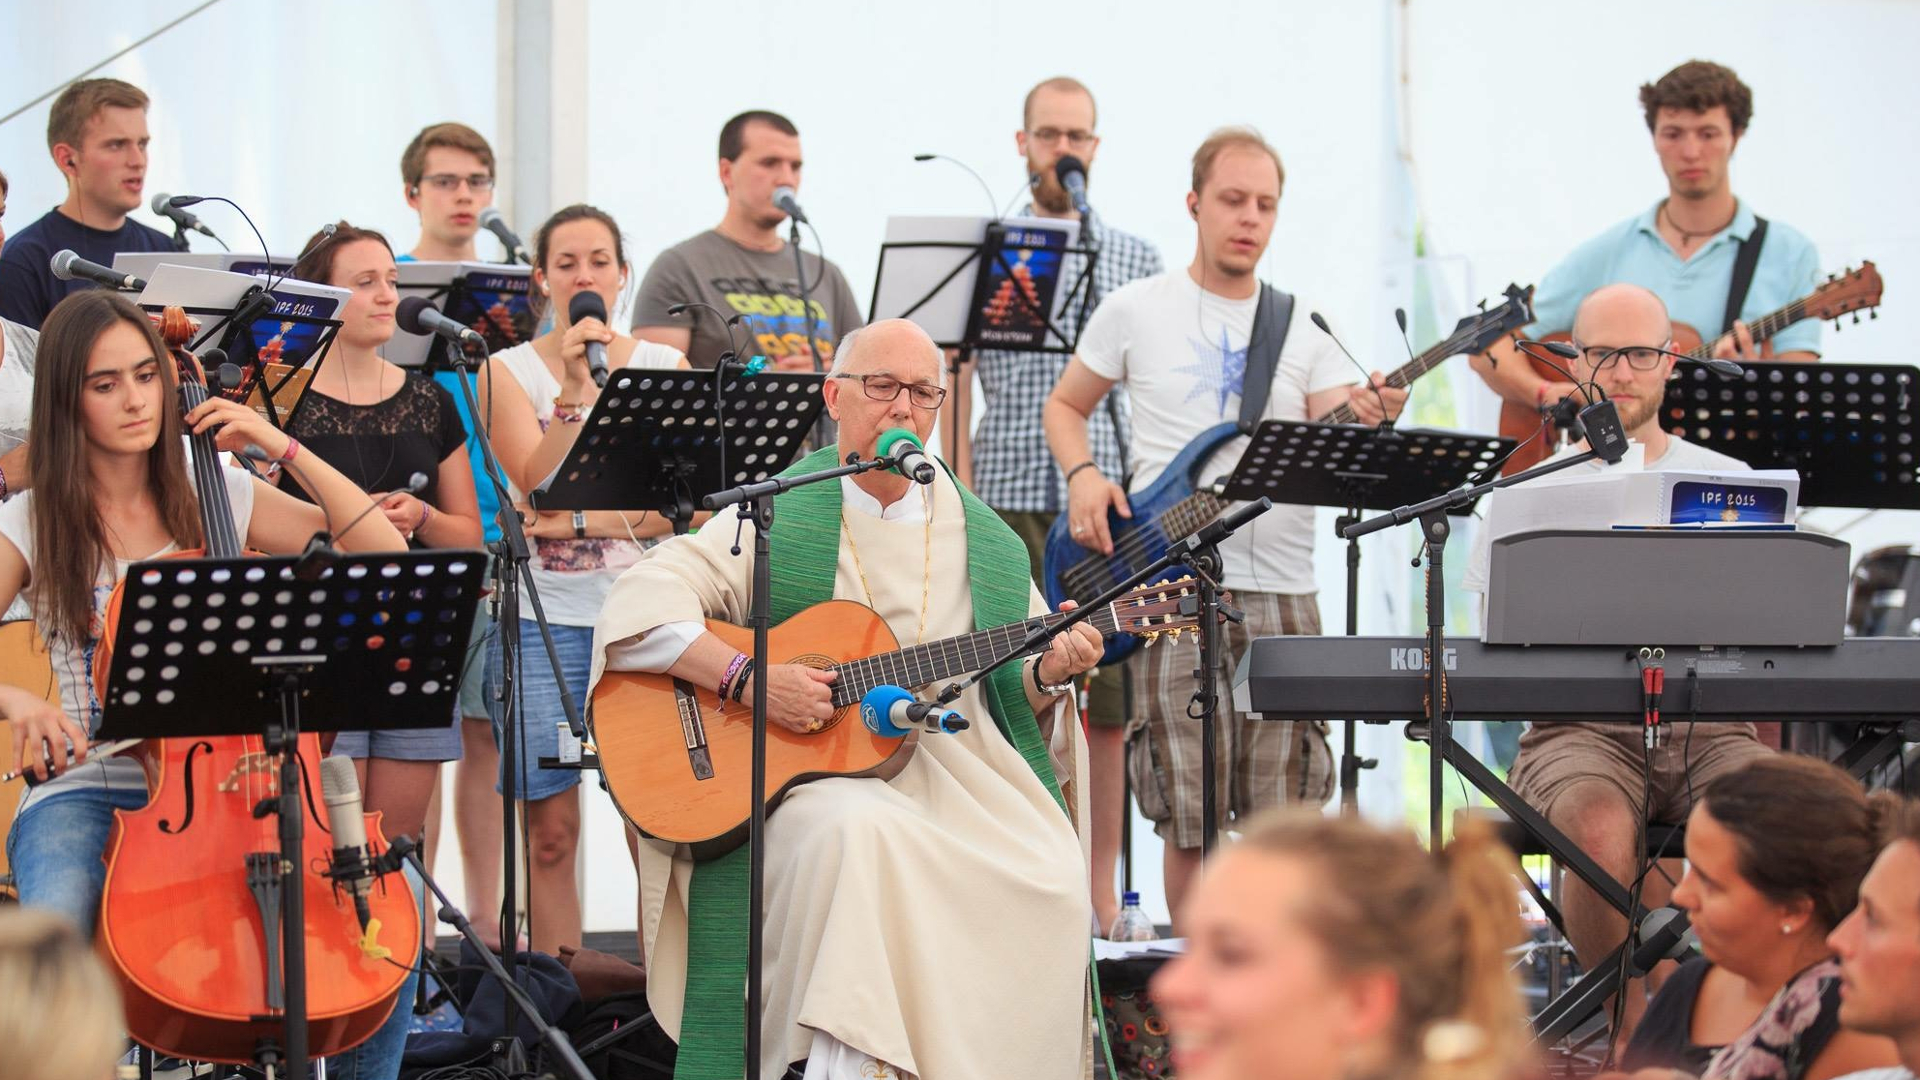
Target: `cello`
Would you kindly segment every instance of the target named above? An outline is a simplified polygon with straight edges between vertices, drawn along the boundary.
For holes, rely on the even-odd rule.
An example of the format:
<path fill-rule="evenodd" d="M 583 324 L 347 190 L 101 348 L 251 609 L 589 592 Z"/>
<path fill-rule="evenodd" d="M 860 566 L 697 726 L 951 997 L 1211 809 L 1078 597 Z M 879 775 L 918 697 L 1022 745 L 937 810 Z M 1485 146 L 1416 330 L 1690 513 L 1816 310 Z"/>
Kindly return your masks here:
<path fill-rule="evenodd" d="M 146 769 L 150 799 L 144 809 L 118 812 L 104 856 L 107 867 L 97 944 L 121 982 L 128 1032 L 140 1044 L 186 1060 L 273 1065 L 283 1059 L 282 882 L 278 816 L 281 758 L 267 750 L 265 735 L 149 739 L 134 749 Z M 403 877 L 385 875 L 370 892 L 367 909 L 382 940 L 364 931 L 354 906 L 325 874 L 332 846 L 326 821 L 315 809 L 321 746 L 316 733 L 301 733 L 295 754 L 305 790 L 302 859 L 296 876 L 302 885 L 309 1054 L 317 1058 L 353 1048 L 379 1030 L 395 1006 L 408 969 L 390 957 L 417 958 L 421 932 L 418 905 Z M 238 558 L 245 554 L 236 531 L 213 434 L 188 436 L 204 546 L 166 557 Z M 187 413 L 211 396 L 199 360 L 184 348 L 194 330 L 183 310 L 170 307 L 159 321 L 176 368 L 181 409 Z M 104 702 L 125 580 L 113 588 L 92 672 L 98 698 Z M 384 849 L 376 814 L 365 814 L 369 846 L 376 854 Z"/>

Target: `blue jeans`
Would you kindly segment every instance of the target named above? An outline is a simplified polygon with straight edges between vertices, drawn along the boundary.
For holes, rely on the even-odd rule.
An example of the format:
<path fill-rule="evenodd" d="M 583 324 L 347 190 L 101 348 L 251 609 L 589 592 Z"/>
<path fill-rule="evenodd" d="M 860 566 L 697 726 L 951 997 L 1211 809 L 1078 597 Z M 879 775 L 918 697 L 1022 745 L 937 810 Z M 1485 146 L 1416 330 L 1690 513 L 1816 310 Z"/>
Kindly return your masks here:
<path fill-rule="evenodd" d="M 135 810 L 147 805 L 147 791 L 90 785 L 59 793 L 33 804 L 17 817 L 7 837 L 7 854 L 22 905 L 60 912 L 68 917 L 90 937 L 97 923 L 106 872 L 103 855 L 117 809 Z"/>
<path fill-rule="evenodd" d="M 393 960 L 411 964 L 414 968 L 402 982 L 393 1010 L 385 1023 L 369 1039 L 353 1049 L 326 1059 L 328 1080 L 395 1080 L 399 1073 L 413 1016 L 414 999 L 417 993 L 419 956 L 407 957 L 396 955 Z M 406 878 L 417 899 L 426 892 L 424 885 L 409 863 L 405 868 Z M 433 923 L 422 922 L 422 950 L 433 947 Z"/>

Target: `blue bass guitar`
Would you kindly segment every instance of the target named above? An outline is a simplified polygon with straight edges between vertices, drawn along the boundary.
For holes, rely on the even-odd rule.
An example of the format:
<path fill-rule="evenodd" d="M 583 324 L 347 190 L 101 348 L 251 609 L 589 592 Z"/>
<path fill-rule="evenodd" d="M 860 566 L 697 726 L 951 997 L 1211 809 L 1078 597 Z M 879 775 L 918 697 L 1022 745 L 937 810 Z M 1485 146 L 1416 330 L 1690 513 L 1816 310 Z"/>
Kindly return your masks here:
<path fill-rule="evenodd" d="M 1044 548 L 1042 589 L 1051 607 L 1069 598 L 1083 604 L 1163 556 L 1170 545 L 1212 521 L 1227 505 L 1198 474 L 1213 453 L 1241 432 L 1236 422 L 1225 422 L 1209 428 L 1189 442 L 1150 486 L 1127 497 L 1134 516 L 1128 520 L 1109 509 L 1109 527 L 1115 554 L 1106 557 L 1079 544 L 1072 538 L 1067 513 L 1063 512 L 1050 527 Z M 1508 286 L 1505 302 L 1490 310 L 1480 310 L 1460 320 L 1450 336 L 1385 377 L 1387 386 L 1404 388 L 1451 356 L 1481 352 L 1501 337 L 1531 323 L 1531 287 Z M 1150 645 L 1155 638 L 1150 632 L 1143 637 L 1110 638 L 1100 664 L 1119 663 L 1144 641 Z M 1358 421 L 1349 405 L 1343 405 L 1316 419 L 1322 424 L 1353 424 Z M 1162 580 L 1187 572 L 1182 568 L 1174 568 Z"/>

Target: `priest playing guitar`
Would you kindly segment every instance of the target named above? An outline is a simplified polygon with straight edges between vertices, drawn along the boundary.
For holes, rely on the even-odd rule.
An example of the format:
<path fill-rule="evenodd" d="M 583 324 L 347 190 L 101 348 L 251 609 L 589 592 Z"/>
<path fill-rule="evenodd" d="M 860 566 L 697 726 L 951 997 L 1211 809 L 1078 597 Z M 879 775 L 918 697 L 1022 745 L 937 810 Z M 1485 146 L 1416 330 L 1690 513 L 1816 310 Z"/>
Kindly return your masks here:
<path fill-rule="evenodd" d="M 1639 91 L 1656 156 L 1668 183 L 1668 195 L 1641 214 L 1613 226 L 1579 246 L 1543 278 L 1533 301 L 1536 320 L 1526 337 L 1564 337 L 1580 299 L 1603 285 L 1626 282 L 1648 288 L 1664 301 L 1675 323 L 1675 350 L 1687 352 L 1703 338 L 1711 342 L 1710 356 L 1732 359 L 1818 360 L 1821 330 L 1817 319 L 1758 318 L 1814 291 L 1819 269 L 1815 247 L 1803 234 L 1783 223 L 1765 221 L 1731 191 L 1730 164 L 1753 113 L 1752 92 L 1730 68 L 1699 60 L 1684 63 Z M 1530 361 L 1505 339 L 1470 362 L 1503 400 L 1501 434 L 1526 440 L 1538 430 L 1543 413 L 1570 395 L 1586 404 L 1564 375 Z M 1535 439 L 1508 460 L 1509 473 L 1529 466 L 1554 451 L 1549 439 Z M 1755 333 L 1750 323 L 1778 331 L 1768 340 Z"/>
<path fill-rule="evenodd" d="M 1100 657 L 1101 637 L 1083 622 L 1036 657 L 1003 667 L 956 702 L 971 726 L 953 733 L 924 733 L 896 771 L 853 774 L 822 760 L 823 778 L 786 785 L 765 830 L 766 936 L 763 1077 L 782 1077 L 798 1061 L 808 1076 L 1078 1076 L 1089 1022 L 1087 940 L 1091 909 L 1083 840 L 1085 742 L 1066 685 Z M 622 708 L 620 687 L 670 678 L 671 743 L 651 756 L 682 804 L 747 797 L 742 767 L 723 755 L 725 740 L 747 723 L 748 710 L 716 703 L 716 692 L 746 702 L 754 679 L 767 678 L 769 765 L 782 750 L 865 741 L 861 717 L 836 687 L 862 679 L 875 661 L 910 690 L 942 673 L 972 671 L 989 660 L 981 631 L 1045 615 L 1021 539 L 943 468 L 929 485 L 886 470 L 802 487 L 776 497 L 771 542 L 773 646 L 789 660 L 760 673 L 705 620 L 744 624 L 749 610 L 752 554 L 733 552 L 734 522 L 725 518 L 654 548 L 615 585 L 597 626 L 593 730 L 604 768 L 643 723 L 640 711 Z M 650 784 L 625 785 L 607 770 L 620 809 L 649 835 L 640 848 L 643 926 L 654 1015 L 681 1042 L 679 1075 L 740 1075 L 747 848 L 713 858 L 714 848 L 666 843 L 640 812 Z M 902 429 L 925 441 L 945 393 L 941 352 L 915 324 L 891 319 L 852 333 L 841 342 L 823 392 L 839 441 L 794 465 L 795 472 L 830 468 Z M 868 608 L 879 617 L 856 650 L 817 627 Z M 788 623 L 810 630 L 798 643 L 779 637 Z"/>
<path fill-rule="evenodd" d="M 1118 477 L 1103 476 L 1088 452 L 1087 417 L 1114 385 L 1125 382 L 1133 405 L 1133 494 L 1150 486 L 1196 438 L 1226 422 L 1319 417 L 1345 404 L 1359 423 L 1375 425 L 1404 406 L 1408 391 L 1375 373 L 1372 386 L 1355 386 L 1352 368 L 1328 335 L 1307 324 L 1306 311 L 1259 281 L 1255 274 L 1275 223 L 1283 176 L 1278 154 L 1251 128 L 1227 128 L 1210 135 L 1193 156 L 1192 189 L 1185 198 L 1199 235 L 1190 266 L 1130 283 L 1110 295 L 1094 313 L 1043 414 L 1049 445 L 1069 483 L 1069 525 L 1076 541 L 1105 555 L 1115 551 L 1108 510 L 1124 518 L 1132 513 Z M 1199 649 L 1193 642 L 1166 645 L 1143 655 L 1133 670 L 1145 672 L 1144 727 L 1129 743 L 1127 764 L 1141 807 L 1165 843 L 1164 880 L 1177 934 L 1181 925 L 1181 902 L 1200 857 L 1204 830 L 1198 725 L 1187 719 Z M 1225 581 L 1246 621 L 1226 627 L 1219 686 L 1231 686 L 1231 664 L 1251 637 L 1320 632 L 1311 561 L 1314 512 L 1311 507 L 1280 506 L 1221 545 Z M 1295 801 L 1317 806 L 1329 795 L 1333 777 L 1324 724 L 1265 724 L 1237 714 L 1224 696 L 1219 705 L 1220 825 L 1264 807 Z M 1199 473 L 1207 482 L 1230 471 L 1249 440 L 1238 435 L 1215 446 Z"/>

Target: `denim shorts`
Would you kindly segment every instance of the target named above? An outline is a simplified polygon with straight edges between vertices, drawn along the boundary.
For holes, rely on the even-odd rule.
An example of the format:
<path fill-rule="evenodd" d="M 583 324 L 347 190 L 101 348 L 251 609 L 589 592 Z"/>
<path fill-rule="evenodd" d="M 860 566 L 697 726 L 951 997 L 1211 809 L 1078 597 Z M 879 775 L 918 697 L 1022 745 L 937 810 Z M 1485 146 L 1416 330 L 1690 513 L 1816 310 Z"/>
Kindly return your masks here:
<path fill-rule="evenodd" d="M 536 622 L 520 619 L 520 680 L 514 691 L 518 702 L 515 759 L 516 782 L 512 784 L 512 798 L 535 801 L 565 792 L 582 782 L 579 769 L 542 769 L 539 759 L 559 756 L 558 726 L 566 721 L 553 671 Z M 579 710 L 584 714 L 593 640 L 593 627 L 550 625 L 565 681 Z M 488 644 L 489 715 L 493 719 L 496 745 L 503 739 L 501 704 L 498 700 L 502 674 L 502 627 Z M 505 795 L 507 787 L 505 756 L 503 752 L 499 790 Z"/>
<path fill-rule="evenodd" d="M 459 697 L 459 715 L 463 718 L 488 719 L 488 650 L 494 623 L 490 615 L 488 601 L 484 599 L 479 604 L 465 658 Z"/>
<path fill-rule="evenodd" d="M 135 810 L 147 805 L 148 793 L 144 790 L 88 785 L 37 800 L 15 819 L 7 838 L 7 855 L 21 905 L 63 913 L 91 937 L 98 917 L 107 868 L 102 859 L 117 809 Z"/>
<path fill-rule="evenodd" d="M 460 718 L 466 716 L 483 717 L 489 715 L 485 706 L 486 637 L 493 624 L 486 617 L 486 603 L 482 600 L 464 656 L 462 677 L 455 714 L 445 726 L 365 732 L 342 731 L 336 737 L 330 753 L 357 758 L 375 757 L 391 760 L 440 762 L 458 760 L 463 756 L 463 741 L 459 726 Z"/>

